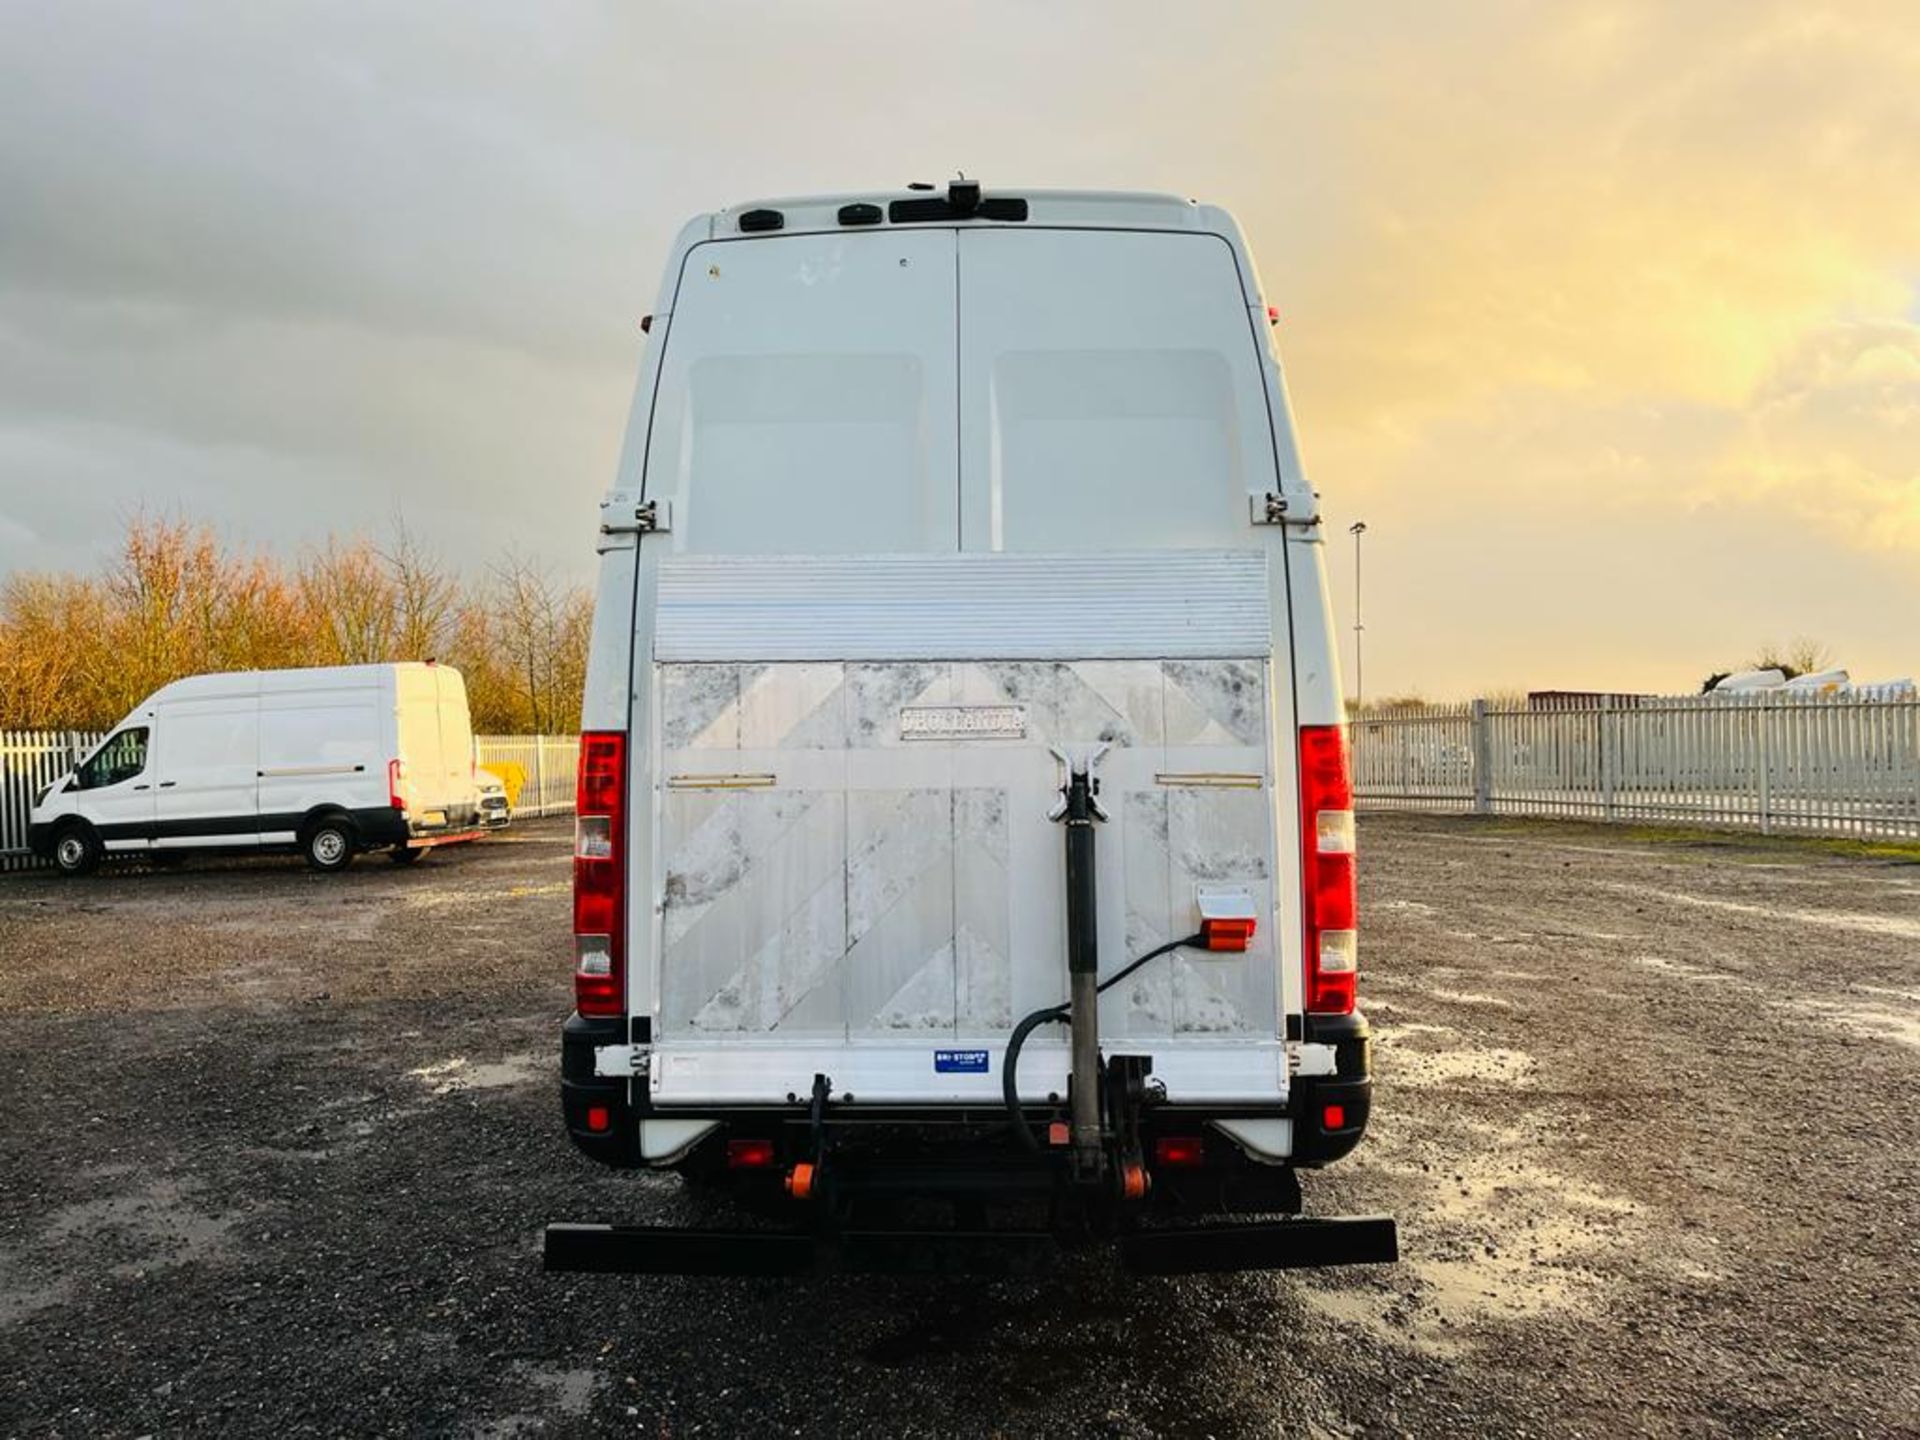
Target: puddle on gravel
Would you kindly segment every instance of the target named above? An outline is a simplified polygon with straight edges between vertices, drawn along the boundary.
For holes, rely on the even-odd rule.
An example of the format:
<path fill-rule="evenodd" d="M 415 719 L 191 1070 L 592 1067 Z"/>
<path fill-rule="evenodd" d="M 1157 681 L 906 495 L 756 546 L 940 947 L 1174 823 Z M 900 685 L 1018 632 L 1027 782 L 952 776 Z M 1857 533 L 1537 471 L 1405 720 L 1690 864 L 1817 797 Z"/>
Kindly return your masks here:
<path fill-rule="evenodd" d="M 529 1052 L 505 1056 L 495 1061 L 477 1062 L 463 1056 L 419 1067 L 405 1072 L 407 1078 L 423 1082 L 436 1097 L 462 1091 L 504 1088 L 533 1082 L 541 1077 L 543 1059 Z"/>
<path fill-rule="evenodd" d="M 1376 1070 L 1390 1074 L 1393 1084 L 1422 1088 L 1437 1088 L 1469 1082 L 1524 1086 L 1532 1083 L 1539 1067 L 1532 1055 L 1514 1049 L 1482 1047 L 1468 1042 L 1460 1031 L 1446 1025 L 1423 1022 L 1383 1021 L 1373 1025 L 1377 1053 Z"/>
<path fill-rule="evenodd" d="M 1388 1050 L 1381 1062 L 1381 1068 L 1389 1067 L 1394 1084 L 1420 1088 L 1438 1088 L 1468 1082 L 1522 1086 L 1532 1084 L 1538 1067 L 1531 1055 L 1516 1050 L 1463 1048 L 1436 1052 L 1398 1048 Z"/>
<path fill-rule="evenodd" d="M 1717 983 L 1732 983 L 1735 977 L 1719 972 L 1709 970 L 1667 957 L 1650 954 L 1639 954 L 1631 957 L 1634 963 L 1663 974 L 1669 974 L 1688 981 Z"/>
<path fill-rule="evenodd" d="M 1376 1068 L 1393 1074 L 1395 1085 L 1410 1085 L 1416 1089 L 1436 1089 L 1469 1081 L 1491 1085 L 1531 1085 L 1541 1065 L 1523 1050 L 1509 1050 L 1467 1044 L 1456 1028 L 1411 1021 L 1373 1026 L 1373 1043 L 1380 1049 Z M 1426 1048 L 1431 1043 L 1441 1048 Z"/>
<path fill-rule="evenodd" d="M 1505 998 L 1491 995 L 1435 989 L 1426 991 L 1432 998 L 1453 1004 L 1475 1006 L 1486 1006 L 1509 1009 L 1513 1008 L 1513 1002 Z"/>
<path fill-rule="evenodd" d="M 1361 1327 L 1390 1343 L 1439 1357 L 1455 1356 L 1467 1349 L 1474 1327 L 1585 1309 L 1597 1303 L 1606 1283 L 1591 1268 L 1597 1258 L 1635 1243 L 1644 1228 L 1640 1206 L 1524 1157 L 1533 1141 L 1523 1131 L 1471 1125 L 1463 1129 L 1485 1148 L 1440 1170 L 1393 1167 L 1417 1192 L 1418 1202 L 1403 1209 L 1402 1263 L 1381 1288 L 1323 1288 L 1311 1280 L 1301 1292 L 1310 1306 L 1339 1323 Z"/>
<path fill-rule="evenodd" d="M 1384 1040 L 1390 1037 L 1395 1039 L 1409 1035 L 1454 1035 L 1458 1033 L 1451 1027 L 1438 1024 L 1419 1022 L 1391 1023 L 1381 1022 L 1375 1024 L 1374 1031 L 1377 1039 Z"/>
<path fill-rule="evenodd" d="M 519 1411 L 482 1424 L 474 1433 L 483 1440 L 503 1440 L 529 1434 L 550 1433 L 550 1420 L 579 1421 L 588 1415 L 593 1397 L 604 1381 L 593 1369 L 563 1369 L 520 1361 L 512 1367 L 508 1378 L 522 1385 L 529 1385 L 542 1395 L 544 1415 Z"/>
<path fill-rule="evenodd" d="M 1690 982 L 1730 985 L 1745 993 L 1761 995 L 1768 1008 L 1799 1021 L 1810 1019 L 1836 1026 L 1873 1039 L 1884 1040 L 1920 1049 L 1920 1013 L 1869 1002 L 1852 1003 L 1796 997 L 1790 1002 L 1781 1001 L 1736 976 L 1696 966 L 1683 961 L 1651 954 L 1633 955 L 1633 962 L 1654 972 Z M 1920 993 L 1894 988 L 1856 984 L 1851 988 L 1863 994 L 1920 1003 Z"/>
<path fill-rule="evenodd" d="M 481 913 L 489 902 L 540 897 L 571 892 L 572 883 L 570 879 L 562 882 L 538 884 L 516 884 L 489 890 L 477 890 L 468 888 L 439 890 L 427 889 L 407 893 L 402 899 L 409 909 L 433 909 L 456 905 L 472 907 L 476 914 Z"/>
<path fill-rule="evenodd" d="M 1920 919 L 1847 912 L 1798 910 L 1702 896 L 1642 885 L 1608 882 L 1601 885 L 1603 889 L 1653 898 L 1683 905 L 1748 915 L 1777 922 L 1828 927 L 1887 937 L 1920 939 Z"/>
<path fill-rule="evenodd" d="M 1920 1049 L 1920 1015 L 1875 1008 L 1851 1008 L 1828 1002 L 1802 1002 L 1843 1027 L 1879 1039 L 1891 1040 L 1903 1045 Z"/>
<path fill-rule="evenodd" d="M 54 1244 L 73 1237 L 97 1237 L 102 1230 L 120 1232 L 151 1253 L 148 1257 L 115 1268 L 116 1274 L 211 1257 L 225 1250 L 228 1233 L 240 1217 L 236 1213 L 219 1218 L 188 1203 L 194 1187 L 166 1179 L 157 1179 L 138 1190 L 76 1203 L 57 1211 L 41 1234 L 43 1243 Z"/>
<path fill-rule="evenodd" d="M 1920 991 L 1915 991 L 1855 982 L 1850 988 L 1865 993 L 1899 999 L 1920 1004 Z"/>
<path fill-rule="evenodd" d="M 217 1215 L 194 1204 L 197 1184 L 159 1177 L 136 1188 L 71 1204 L 52 1213 L 38 1233 L 18 1249 L 0 1252 L 0 1327 L 18 1323 L 45 1309 L 66 1303 L 78 1287 L 69 1272 L 88 1271 L 138 1280 L 155 1271 L 223 1257 L 230 1247 L 231 1232 L 249 1212 L 241 1208 Z M 57 1261 L 61 1246 L 83 1246 L 86 1260 Z M 34 1271 L 55 1270 L 43 1281 L 32 1278 Z M 96 1178 L 111 1179 L 111 1174 L 97 1173 Z"/>
<path fill-rule="evenodd" d="M 253 908 L 228 915 L 196 919 L 196 927 L 215 935 L 243 936 L 264 935 L 282 937 L 290 933 L 323 934 L 330 942 L 371 940 L 376 934 L 382 917 L 377 907 L 363 906 L 324 905 L 307 907 L 290 915 L 288 907 L 275 907 L 269 914 Z"/>

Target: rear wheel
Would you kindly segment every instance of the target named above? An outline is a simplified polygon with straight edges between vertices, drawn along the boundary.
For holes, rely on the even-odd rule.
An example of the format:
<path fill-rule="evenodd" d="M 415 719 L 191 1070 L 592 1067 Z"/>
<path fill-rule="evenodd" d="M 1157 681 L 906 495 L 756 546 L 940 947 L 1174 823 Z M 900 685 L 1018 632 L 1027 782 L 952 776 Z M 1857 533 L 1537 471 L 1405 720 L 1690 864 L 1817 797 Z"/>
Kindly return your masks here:
<path fill-rule="evenodd" d="M 322 872 L 343 871 L 352 861 L 355 851 L 355 836 L 350 822 L 340 817 L 327 817 L 317 822 L 307 831 L 302 848 L 305 859 L 312 869 Z"/>
<path fill-rule="evenodd" d="M 398 846 L 388 853 L 390 860 L 397 865 L 407 866 L 417 863 L 425 856 L 428 847 Z"/>
<path fill-rule="evenodd" d="M 61 831 L 55 840 L 53 852 L 54 863 L 62 875 L 79 876 L 92 872 L 99 864 L 103 852 L 100 843 L 89 827 L 75 824 Z"/>

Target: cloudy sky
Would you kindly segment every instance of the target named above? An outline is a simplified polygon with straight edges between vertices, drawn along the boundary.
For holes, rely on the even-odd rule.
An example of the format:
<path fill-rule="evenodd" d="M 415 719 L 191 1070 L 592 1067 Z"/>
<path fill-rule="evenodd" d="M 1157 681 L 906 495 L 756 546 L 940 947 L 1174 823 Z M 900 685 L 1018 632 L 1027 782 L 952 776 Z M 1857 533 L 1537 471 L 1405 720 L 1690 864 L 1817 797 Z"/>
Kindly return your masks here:
<path fill-rule="evenodd" d="M 1920 671 L 1920 26 L 1911 0 L 1477 4 L 904 4 L 138 3 L 0 0 L 0 569 L 94 567 L 134 505 L 212 521 L 234 541 L 279 549 L 404 517 L 453 561 L 477 564 L 510 543 L 583 576 L 666 246 L 686 216 L 756 195 L 883 187 L 964 170 L 995 184 L 1163 189 L 1225 203 L 1241 216 L 1276 301 L 1307 461 L 1337 528 L 1366 519 L 1367 689 L 1449 695 L 1500 685 L 1686 688 L 1770 638 L 1812 634 L 1865 678 Z M 1335 593 L 1351 603 L 1345 539 L 1333 552 Z"/>

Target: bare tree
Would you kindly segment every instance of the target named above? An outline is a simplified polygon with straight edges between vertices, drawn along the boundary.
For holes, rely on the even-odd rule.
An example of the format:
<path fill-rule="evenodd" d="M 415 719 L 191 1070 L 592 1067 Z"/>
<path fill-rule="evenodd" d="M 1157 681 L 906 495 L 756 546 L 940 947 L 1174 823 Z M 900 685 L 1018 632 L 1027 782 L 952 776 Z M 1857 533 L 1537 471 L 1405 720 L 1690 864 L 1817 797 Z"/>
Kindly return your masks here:
<path fill-rule="evenodd" d="M 459 586 L 436 557 L 422 547 L 401 517 L 395 518 L 391 542 L 380 554 L 390 574 L 395 612 L 392 637 L 397 658 L 419 660 L 439 658 L 451 638 L 449 631 L 459 601 Z"/>
<path fill-rule="evenodd" d="M 1746 668 L 1753 670 L 1779 669 L 1790 679 L 1803 674 L 1815 673 L 1831 667 L 1832 653 L 1828 644 L 1802 634 L 1785 643 L 1765 642 L 1748 662 Z"/>
<path fill-rule="evenodd" d="M 530 728 L 538 733 L 550 728 L 553 720 L 550 705 L 553 688 L 559 601 L 547 573 L 518 552 L 511 551 L 492 568 L 492 610 L 496 636 Z"/>
<path fill-rule="evenodd" d="M 331 536 L 323 548 L 308 553 L 299 564 L 297 583 L 304 608 L 319 621 L 320 658 L 315 663 L 336 664 L 376 663 L 395 658 L 396 586 L 381 555 L 365 539 L 342 543 Z"/>

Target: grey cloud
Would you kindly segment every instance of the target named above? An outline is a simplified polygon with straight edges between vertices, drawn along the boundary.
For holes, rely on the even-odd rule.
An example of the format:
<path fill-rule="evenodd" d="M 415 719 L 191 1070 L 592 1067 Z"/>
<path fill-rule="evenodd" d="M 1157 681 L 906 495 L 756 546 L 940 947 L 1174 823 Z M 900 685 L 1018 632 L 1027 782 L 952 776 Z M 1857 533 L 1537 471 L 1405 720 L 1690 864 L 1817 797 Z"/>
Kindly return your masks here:
<path fill-rule="evenodd" d="M 333 530 L 378 525 L 399 506 L 443 549 L 467 556 L 511 539 L 578 574 L 590 563 L 592 503 L 611 477 L 639 343 L 636 318 L 651 306 L 666 245 L 688 214 L 762 193 L 898 183 L 961 165 L 1003 179 L 1193 187 L 1195 167 L 1157 147 L 1143 154 L 1129 125 L 1196 126 L 1226 100 L 1192 103 L 1221 35 L 1202 23 L 1085 4 L 959 14 L 944 29 L 910 7 L 884 6 L 475 4 L 23 4 L 0 10 L 0 553 L 0 568 L 92 565 L 120 512 L 139 504 L 213 521 L 236 538 L 288 548 Z M 1168 48 L 1194 62 L 1166 85 Z"/>

